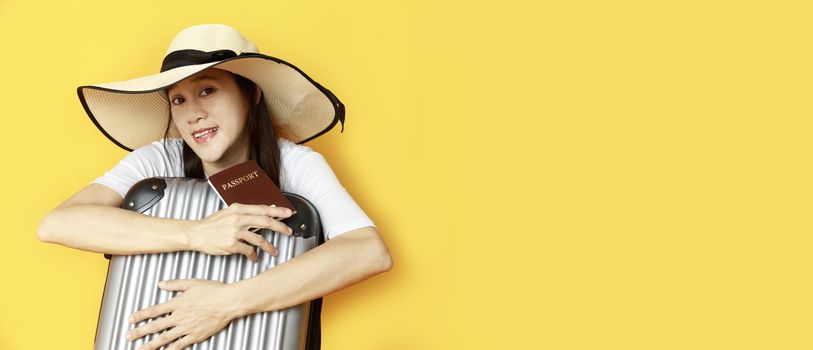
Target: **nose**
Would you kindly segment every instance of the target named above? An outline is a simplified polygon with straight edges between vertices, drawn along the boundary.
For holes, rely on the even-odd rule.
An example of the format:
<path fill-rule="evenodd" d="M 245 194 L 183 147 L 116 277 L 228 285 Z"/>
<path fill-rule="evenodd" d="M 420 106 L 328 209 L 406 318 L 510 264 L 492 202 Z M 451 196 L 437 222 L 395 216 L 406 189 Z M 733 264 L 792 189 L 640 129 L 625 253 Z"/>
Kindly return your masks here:
<path fill-rule="evenodd" d="M 188 124 L 193 124 L 197 123 L 200 119 L 205 119 L 208 117 L 208 113 L 203 109 L 197 101 L 190 101 L 190 108 L 191 116 L 188 120 Z"/>

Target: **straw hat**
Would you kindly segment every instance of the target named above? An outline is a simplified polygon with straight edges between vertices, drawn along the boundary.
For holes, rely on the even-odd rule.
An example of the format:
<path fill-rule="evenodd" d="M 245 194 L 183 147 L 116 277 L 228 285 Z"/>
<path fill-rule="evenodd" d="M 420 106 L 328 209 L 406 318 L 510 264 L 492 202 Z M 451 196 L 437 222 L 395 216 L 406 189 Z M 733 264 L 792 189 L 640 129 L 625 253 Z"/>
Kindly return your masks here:
<path fill-rule="evenodd" d="M 184 29 L 175 36 L 166 53 L 159 73 L 123 81 L 82 86 L 76 88 L 80 101 L 90 118 L 103 134 L 120 147 L 130 151 L 162 138 L 169 118 L 170 107 L 164 89 L 169 86 L 210 67 L 226 70 L 245 77 L 257 84 L 264 91 L 264 101 L 275 126 L 284 127 L 286 137 L 300 144 L 320 136 L 331 129 L 339 122 L 344 125 L 344 106 L 338 98 L 295 66 L 278 58 L 260 54 L 256 46 L 230 26 L 218 24 L 203 24 Z M 169 137 L 181 137 L 172 124 Z"/>

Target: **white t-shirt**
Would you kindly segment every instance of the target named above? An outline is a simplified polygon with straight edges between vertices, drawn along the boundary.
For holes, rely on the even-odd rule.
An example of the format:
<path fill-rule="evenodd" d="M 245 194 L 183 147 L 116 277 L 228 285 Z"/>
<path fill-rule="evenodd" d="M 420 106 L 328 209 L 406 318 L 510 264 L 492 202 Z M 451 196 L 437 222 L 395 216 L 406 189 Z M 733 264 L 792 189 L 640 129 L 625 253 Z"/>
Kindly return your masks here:
<path fill-rule="evenodd" d="M 282 191 L 298 194 L 306 198 L 315 206 L 319 213 L 325 237 L 330 240 L 342 233 L 366 226 L 376 226 L 342 186 L 323 156 L 309 147 L 297 144 L 285 138 L 280 138 L 279 144 L 281 155 L 280 187 Z M 124 197 L 132 185 L 143 179 L 156 176 L 165 177 L 183 177 L 183 140 L 179 138 L 169 138 L 167 144 L 168 155 L 163 148 L 163 140 L 155 141 L 131 152 L 112 169 L 92 182 L 108 186 Z"/>

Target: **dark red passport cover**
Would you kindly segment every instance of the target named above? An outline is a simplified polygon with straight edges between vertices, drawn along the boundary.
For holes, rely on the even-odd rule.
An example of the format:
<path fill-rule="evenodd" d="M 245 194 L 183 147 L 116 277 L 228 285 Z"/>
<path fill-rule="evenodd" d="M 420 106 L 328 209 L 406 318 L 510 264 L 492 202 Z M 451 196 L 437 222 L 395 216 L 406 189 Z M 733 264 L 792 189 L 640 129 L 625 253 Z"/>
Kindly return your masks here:
<path fill-rule="evenodd" d="M 208 178 L 210 184 L 216 191 L 222 200 L 229 206 L 233 203 L 248 204 L 256 204 L 273 205 L 279 207 L 284 207 L 294 211 L 294 207 L 281 192 L 268 175 L 264 172 L 254 160 L 249 160 L 221 171 L 213 175 Z"/>

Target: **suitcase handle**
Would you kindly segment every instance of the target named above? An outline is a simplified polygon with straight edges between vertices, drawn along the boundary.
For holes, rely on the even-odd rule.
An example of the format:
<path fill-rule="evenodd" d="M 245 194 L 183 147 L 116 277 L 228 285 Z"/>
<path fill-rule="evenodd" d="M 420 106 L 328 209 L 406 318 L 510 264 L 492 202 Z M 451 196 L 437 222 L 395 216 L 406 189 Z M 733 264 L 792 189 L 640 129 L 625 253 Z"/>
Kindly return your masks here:
<path fill-rule="evenodd" d="M 144 179 L 135 184 L 129 189 L 122 202 L 121 208 L 135 211 L 142 213 L 149 209 L 161 199 L 163 198 L 165 190 L 167 186 L 166 179 L 155 177 Z"/>
<path fill-rule="evenodd" d="M 293 193 L 282 191 L 283 195 L 289 200 L 297 213 L 280 221 L 292 228 L 294 237 L 310 238 L 316 236 L 320 236 L 322 232 L 321 222 L 318 211 L 314 205 L 303 196 Z M 166 178 L 158 177 L 151 177 L 139 181 L 130 188 L 122 201 L 121 208 L 142 213 L 148 210 L 162 199 L 167 185 Z M 111 259 L 111 254 L 104 254 L 104 258 Z M 323 243 L 323 239 L 319 239 L 319 243 Z"/>

